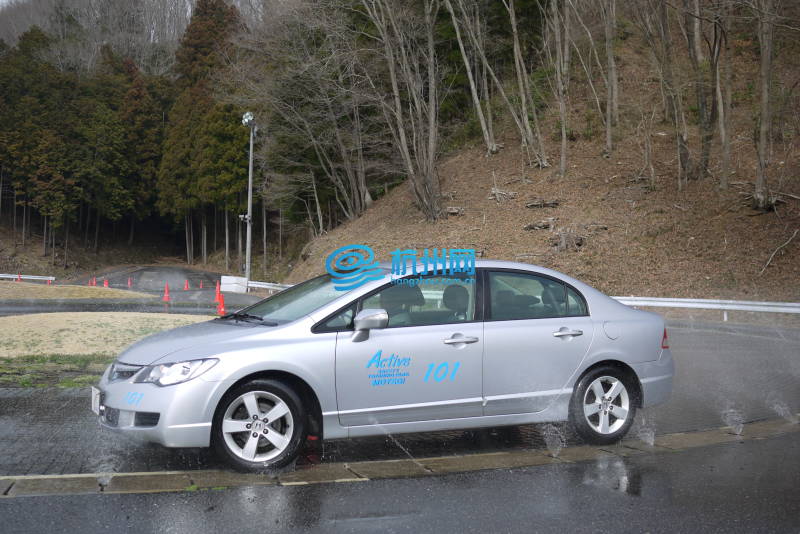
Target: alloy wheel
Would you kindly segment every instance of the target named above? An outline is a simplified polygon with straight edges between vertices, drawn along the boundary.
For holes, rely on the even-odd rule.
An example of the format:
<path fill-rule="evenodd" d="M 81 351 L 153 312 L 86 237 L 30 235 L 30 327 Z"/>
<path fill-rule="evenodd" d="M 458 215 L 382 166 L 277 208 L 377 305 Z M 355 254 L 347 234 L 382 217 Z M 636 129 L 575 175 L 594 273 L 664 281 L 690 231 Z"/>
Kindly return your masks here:
<path fill-rule="evenodd" d="M 583 401 L 583 411 L 586 421 L 593 430 L 599 434 L 606 435 L 615 433 L 626 423 L 630 410 L 630 397 L 626 388 L 621 380 L 611 376 L 602 376 L 595 379 L 586 390 Z"/>
<path fill-rule="evenodd" d="M 290 444 L 295 428 L 293 418 L 288 404 L 275 394 L 265 391 L 249 391 L 234 399 L 228 406 L 224 414 L 221 427 L 226 446 L 234 455 L 248 462 L 267 462 L 279 456 Z"/>

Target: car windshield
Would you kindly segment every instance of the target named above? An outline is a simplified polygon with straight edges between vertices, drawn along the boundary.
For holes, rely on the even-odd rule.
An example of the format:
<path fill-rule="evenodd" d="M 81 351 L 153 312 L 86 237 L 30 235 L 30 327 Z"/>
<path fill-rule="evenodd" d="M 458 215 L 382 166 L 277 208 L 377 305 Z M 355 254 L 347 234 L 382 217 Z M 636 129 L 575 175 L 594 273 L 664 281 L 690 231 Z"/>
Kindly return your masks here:
<path fill-rule="evenodd" d="M 250 315 L 261 317 L 266 322 L 271 322 L 280 324 L 294 321 L 333 301 L 338 298 L 349 293 L 348 291 L 340 291 L 336 289 L 330 275 L 326 274 L 306 281 L 302 283 L 284 290 L 242 311 Z"/>

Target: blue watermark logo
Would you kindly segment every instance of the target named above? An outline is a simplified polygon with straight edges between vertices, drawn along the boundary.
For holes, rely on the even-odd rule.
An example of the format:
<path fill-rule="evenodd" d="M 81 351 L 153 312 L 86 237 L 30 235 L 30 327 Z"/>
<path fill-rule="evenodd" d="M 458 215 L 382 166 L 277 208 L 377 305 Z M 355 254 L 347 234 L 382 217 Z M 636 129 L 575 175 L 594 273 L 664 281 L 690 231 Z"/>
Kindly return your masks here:
<path fill-rule="evenodd" d="M 459 282 L 466 283 L 474 283 L 475 279 L 476 254 L 474 249 L 442 248 L 424 249 L 421 255 L 414 249 L 397 249 L 391 253 L 391 284 L 413 285 L 434 284 Z M 326 259 L 326 270 L 332 276 L 335 289 L 341 291 L 350 291 L 370 281 L 384 278 L 382 272 L 371 248 L 365 245 L 347 245 L 334 250 Z M 422 278 L 433 275 L 438 275 L 456 277 L 444 279 Z"/>
<path fill-rule="evenodd" d="M 348 291 L 356 288 L 369 281 L 381 279 L 383 275 L 374 256 L 372 249 L 365 245 L 347 245 L 334 250 L 328 257 L 326 261 L 326 270 L 331 276 L 335 289 L 339 291 Z"/>

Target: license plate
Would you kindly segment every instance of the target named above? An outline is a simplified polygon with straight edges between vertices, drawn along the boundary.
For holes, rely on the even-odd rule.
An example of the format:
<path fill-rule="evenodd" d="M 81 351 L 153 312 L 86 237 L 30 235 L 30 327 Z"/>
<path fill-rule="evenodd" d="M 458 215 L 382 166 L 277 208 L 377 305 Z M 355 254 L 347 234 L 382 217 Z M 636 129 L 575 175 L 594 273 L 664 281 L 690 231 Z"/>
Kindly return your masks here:
<path fill-rule="evenodd" d="M 91 387 L 91 408 L 94 413 L 98 415 L 100 414 L 100 409 L 102 393 L 98 388 Z"/>

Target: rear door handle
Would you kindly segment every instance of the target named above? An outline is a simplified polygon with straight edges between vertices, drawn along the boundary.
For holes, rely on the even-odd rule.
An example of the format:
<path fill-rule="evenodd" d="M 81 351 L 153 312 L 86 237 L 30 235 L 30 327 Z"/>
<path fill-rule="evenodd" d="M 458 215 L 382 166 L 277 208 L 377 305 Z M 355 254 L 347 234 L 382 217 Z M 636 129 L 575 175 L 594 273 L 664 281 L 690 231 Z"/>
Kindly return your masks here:
<path fill-rule="evenodd" d="M 584 334 L 582 330 L 560 330 L 553 333 L 553 336 L 556 337 L 579 336 Z"/>
<path fill-rule="evenodd" d="M 450 345 L 462 343 L 467 344 L 478 342 L 480 340 L 476 337 L 452 337 L 454 338 L 444 339 L 442 343 Z"/>

